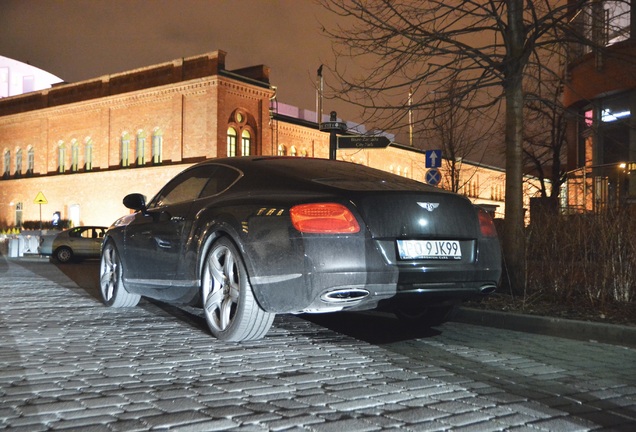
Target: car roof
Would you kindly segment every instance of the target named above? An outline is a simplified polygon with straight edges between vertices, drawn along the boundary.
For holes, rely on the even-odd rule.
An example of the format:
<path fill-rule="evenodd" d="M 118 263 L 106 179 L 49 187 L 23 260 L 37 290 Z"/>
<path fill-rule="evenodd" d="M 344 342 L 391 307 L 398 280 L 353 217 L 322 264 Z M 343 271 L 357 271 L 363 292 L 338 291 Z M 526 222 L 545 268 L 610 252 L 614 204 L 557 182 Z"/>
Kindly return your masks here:
<path fill-rule="evenodd" d="M 324 187 L 358 191 L 383 190 L 410 190 L 447 193 L 444 190 L 407 178 L 362 165 L 348 162 L 317 158 L 273 156 L 251 156 L 247 157 L 222 158 L 209 160 L 200 164 L 220 164 L 233 167 L 241 171 L 248 182 L 267 180 L 270 184 L 275 179 L 287 184 L 293 183 L 300 186 L 310 183 Z"/>

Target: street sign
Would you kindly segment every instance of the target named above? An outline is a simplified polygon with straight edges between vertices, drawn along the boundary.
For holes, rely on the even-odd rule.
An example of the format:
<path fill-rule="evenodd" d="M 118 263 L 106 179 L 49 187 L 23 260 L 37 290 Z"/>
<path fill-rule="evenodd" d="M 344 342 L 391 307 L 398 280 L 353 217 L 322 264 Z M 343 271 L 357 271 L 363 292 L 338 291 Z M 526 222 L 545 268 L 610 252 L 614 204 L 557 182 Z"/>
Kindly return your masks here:
<path fill-rule="evenodd" d="M 320 131 L 330 131 L 345 132 L 348 128 L 346 123 L 345 122 L 333 121 L 330 121 L 326 122 L 320 123 L 319 128 Z"/>
<path fill-rule="evenodd" d="M 433 168 L 428 170 L 425 177 L 426 183 L 427 183 L 433 186 L 437 186 L 440 183 L 441 179 L 441 174 L 439 170 L 435 168 Z"/>
<path fill-rule="evenodd" d="M 384 136 L 362 136 L 364 135 L 357 136 L 341 136 L 337 138 L 338 144 L 338 148 L 382 148 L 386 148 L 390 144 L 390 140 Z"/>
<path fill-rule="evenodd" d="M 437 168 L 441 167 L 442 159 L 442 150 L 426 150 L 425 155 L 425 168 Z"/>
<path fill-rule="evenodd" d="M 37 194 L 37 195 L 34 201 L 35 204 L 48 204 L 48 202 L 47 200 L 41 191 Z"/>

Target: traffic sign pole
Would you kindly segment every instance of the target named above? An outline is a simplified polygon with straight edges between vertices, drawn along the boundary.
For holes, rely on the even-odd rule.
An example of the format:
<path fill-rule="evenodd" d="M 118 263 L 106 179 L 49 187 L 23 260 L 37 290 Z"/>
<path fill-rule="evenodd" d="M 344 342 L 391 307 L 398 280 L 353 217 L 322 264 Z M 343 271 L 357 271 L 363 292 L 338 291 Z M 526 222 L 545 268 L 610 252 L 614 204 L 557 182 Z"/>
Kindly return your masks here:
<path fill-rule="evenodd" d="M 330 114 L 330 121 L 319 124 L 319 130 L 324 131 L 330 131 L 329 152 L 329 160 L 336 160 L 337 148 L 337 142 L 338 138 L 337 134 L 346 132 L 347 128 L 347 124 L 343 122 L 337 121 L 337 114 L 334 110 Z"/>

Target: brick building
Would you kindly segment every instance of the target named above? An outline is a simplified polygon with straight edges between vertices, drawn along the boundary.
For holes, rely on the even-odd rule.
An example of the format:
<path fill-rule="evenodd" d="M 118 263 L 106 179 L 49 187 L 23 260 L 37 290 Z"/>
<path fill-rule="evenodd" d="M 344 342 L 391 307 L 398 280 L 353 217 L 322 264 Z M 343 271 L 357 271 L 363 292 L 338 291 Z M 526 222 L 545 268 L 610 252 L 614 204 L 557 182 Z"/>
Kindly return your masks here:
<path fill-rule="evenodd" d="M 191 164 L 208 158 L 248 155 L 281 155 L 329 158 L 329 133 L 319 131 L 314 114 L 276 102 L 276 88 L 270 85 L 268 67 L 258 66 L 230 71 L 225 68 L 226 52 L 218 51 L 210 53 L 76 83 L 58 85 L 48 89 L 0 99 L 0 151 L 2 155 L 2 176 L 0 182 L 0 228 L 14 226 L 30 220 L 48 220 L 56 210 L 75 225 L 109 225 L 128 210 L 121 203 L 123 196 L 138 191 L 150 197 L 168 180 Z M 378 168 L 423 181 L 426 171 L 423 152 L 407 146 L 393 144 L 386 149 L 354 150 L 338 150 L 337 158 Z M 504 174 L 501 169 L 464 162 L 465 188 L 461 191 L 475 202 L 488 206 L 498 214 L 503 214 L 503 194 Z M 536 192 L 529 188 L 528 198 Z"/>

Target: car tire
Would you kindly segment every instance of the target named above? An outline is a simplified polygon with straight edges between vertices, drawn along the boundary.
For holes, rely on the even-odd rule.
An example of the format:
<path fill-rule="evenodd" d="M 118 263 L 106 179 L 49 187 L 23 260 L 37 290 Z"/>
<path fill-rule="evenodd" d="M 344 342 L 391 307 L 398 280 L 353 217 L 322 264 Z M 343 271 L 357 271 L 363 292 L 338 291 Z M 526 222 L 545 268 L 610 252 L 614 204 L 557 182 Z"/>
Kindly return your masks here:
<path fill-rule="evenodd" d="M 127 291 L 123 280 L 123 267 L 117 249 L 113 241 L 107 241 L 103 248 L 100 260 L 100 290 L 104 304 L 110 307 L 134 307 L 139 303 L 141 295 L 132 294 Z"/>
<path fill-rule="evenodd" d="M 228 237 L 221 237 L 211 247 L 203 263 L 201 291 L 204 314 L 211 332 L 217 338 L 224 341 L 235 342 L 260 339 L 265 336 L 272 324 L 275 314 L 264 311 L 254 297 L 245 266 L 241 256 L 233 242 Z"/>
<path fill-rule="evenodd" d="M 60 263 L 66 263 L 70 262 L 73 258 L 74 255 L 72 249 L 66 246 L 62 246 L 58 248 L 57 248 L 55 252 L 54 253 L 55 260 L 59 262 Z"/>
<path fill-rule="evenodd" d="M 456 312 L 458 305 L 442 306 L 435 306 L 427 307 L 425 306 L 419 307 L 415 305 L 413 306 L 402 306 L 395 310 L 395 315 L 401 320 L 409 324 L 418 326 L 419 327 L 433 327 L 438 326 L 450 320 Z"/>

